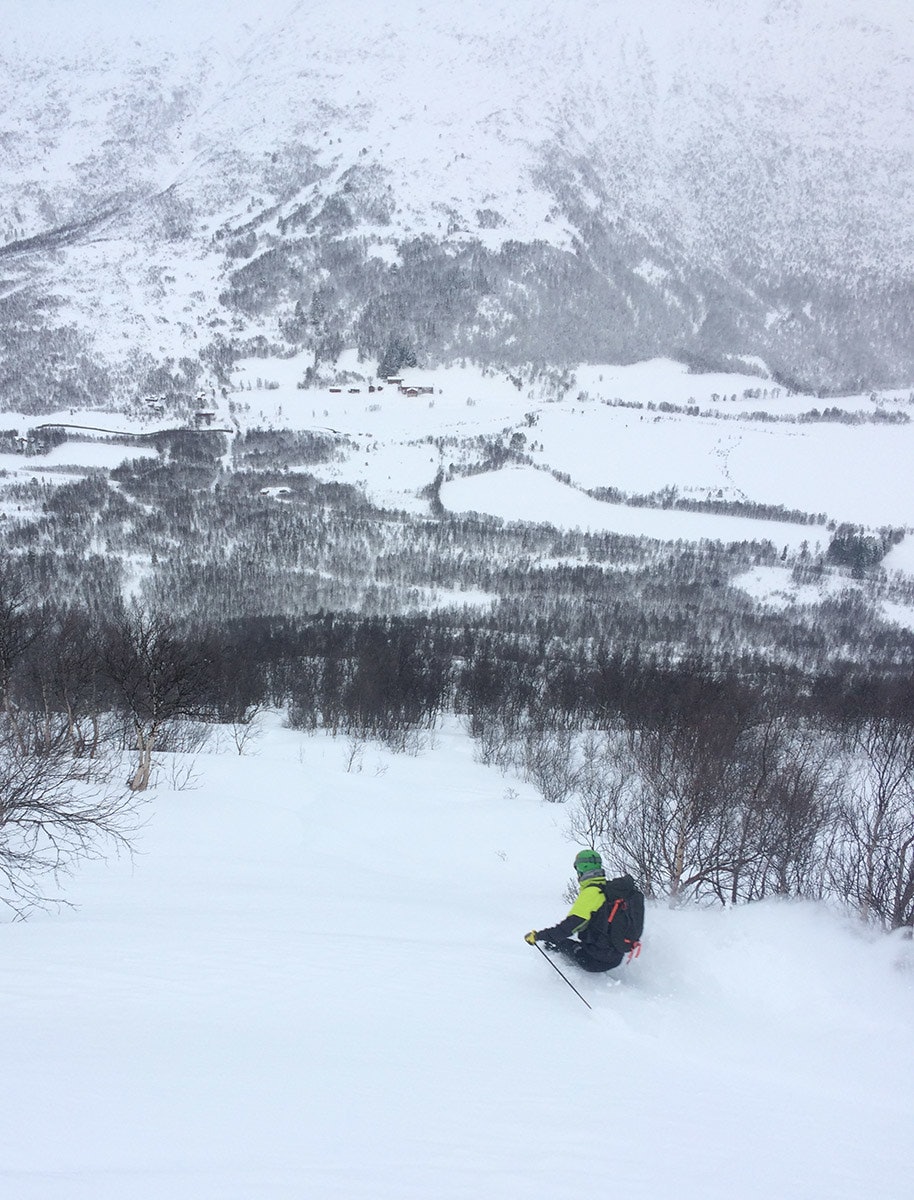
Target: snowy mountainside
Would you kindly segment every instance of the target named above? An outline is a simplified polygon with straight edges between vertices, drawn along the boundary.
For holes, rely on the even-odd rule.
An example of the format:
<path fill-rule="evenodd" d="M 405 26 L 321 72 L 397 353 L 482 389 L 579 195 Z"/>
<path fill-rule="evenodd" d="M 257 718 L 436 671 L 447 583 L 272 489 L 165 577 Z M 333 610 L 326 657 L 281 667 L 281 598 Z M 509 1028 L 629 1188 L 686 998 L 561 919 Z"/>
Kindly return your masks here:
<path fill-rule="evenodd" d="M 499 7 L 473 0 L 455 9 L 438 1 L 381 8 L 356 0 L 338 4 L 197 5 L 189 15 L 169 1 L 128 8 L 112 23 L 105 4 L 44 1 L 28 19 L 15 16 L 0 75 L 3 96 L 2 303 L 7 326 L 3 390 L 22 384 L 36 404 L 128 389 L 164 363 L 177 384 L 192 385 L 203 364 L 223 369 L 240 347 L 270 354 L 307 350 L 326 368 L 347 345 L 378 361 L 394 341 L 428 365 L 462 356 L 494 362 L 628 361 L 667 353 L 706 363 L 763 358 L 781 376 L 825 388 L 907 383 L 911 376 L 908 297 L 912 263 L 910 13 L 886 0 L 867 6 L 865 21 L 854 0 L 796 5 L 760 0 L 734 10 L 713 0 L 687 7 L 661 0 L 640 5 L 531 2 Z M 36 320 L 50 331 L 67 370 L 29 363 Z M 76 352 L 84 351 L 96 375 L 73 380 Z"/>

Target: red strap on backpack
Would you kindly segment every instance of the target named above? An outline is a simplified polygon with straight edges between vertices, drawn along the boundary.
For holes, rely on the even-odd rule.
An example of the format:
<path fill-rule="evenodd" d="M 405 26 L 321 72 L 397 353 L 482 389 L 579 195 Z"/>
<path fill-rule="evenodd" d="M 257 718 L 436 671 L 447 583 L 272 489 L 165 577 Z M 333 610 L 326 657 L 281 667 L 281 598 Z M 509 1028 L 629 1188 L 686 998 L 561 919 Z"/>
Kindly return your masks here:
<path fill-rule="evenodd" d="M 640 940 L 628 944 L 632 945 L 626 961 L 627 963 L 640 956 L 641 948 Z M 620 907 L 626 907 L 625 902 L 622 898 L 617 898 L 614 903 L 608 917 L 608 924 L 611 924 L 617 913 Z"/>

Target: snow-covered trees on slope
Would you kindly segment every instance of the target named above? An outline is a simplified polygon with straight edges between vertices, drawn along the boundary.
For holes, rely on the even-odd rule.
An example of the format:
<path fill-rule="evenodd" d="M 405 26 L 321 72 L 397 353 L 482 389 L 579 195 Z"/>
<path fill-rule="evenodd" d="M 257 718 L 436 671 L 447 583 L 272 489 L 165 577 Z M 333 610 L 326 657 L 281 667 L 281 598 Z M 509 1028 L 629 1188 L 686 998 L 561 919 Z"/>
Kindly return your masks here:
<path fill-rule="evenodd" d="M 619 655 L 597 667 L 584 645 L 556 671 L 556 642 L 474 629 L 464 613 L 370 618 L 345 613 L 225 622 L 205 614 L 183 622 L 137 608 L 90 616 L 21 591 L 0 622 L 5 705 L 0 716 L 0 850 L 9 898 L 36 903 L 42 893 L 28 872 L 46 873 L 122 832 L 130 807 L 123 797 L 153 782 L 156 750 L 185 746 L 189 724 L 243 723 L 262 705 L 285 707 L 297 727 L 326 729 L 351 739 L 375 738 L 405 750 L 449 713 L 465 721 L 484 759 L 531 780 L 549 802 L 569 804 L 577 837 L 601 847 L 619 870 L 632 870 L 654 897 L 736 903 L 772 895 L 838 898 L 888 928 L 914 921 L 914 793 L 911 788 L 914 700 L 907 682 L 887 671 L 880 681 L 855 671 L 812 677 L 755 662 L 752 671 L 711 661 Z M 115 763 L 120 787 L 110 786 Z"/>
<path fill-rule="evenodd" d="M 261 706 L 283 707 L 294 725 L 406 747 L 449 714 L 466 722 L 483 760 L 526 776 L 550 802 L 574 800 L 589 831 L 657 894 L 733 902 L 770 894 L 840 895 L 888 925 L 911 917 L 910 795 L 879 732 L 887 711 L 903 730 L 914 724 L 914 705 L 903 687 L 914 642 L 911 632 L 878 620 L 874 600 L 891 593 L 878 575 L 813 607 L 763 607 L 727 581 L 752 566 L 786 565 L 771 544 L 670 543 L 433 512 L 424 517 L 376 510 L 357 489 L 307 473 L 333 461 L 341 442 L 335 434 L 252 429 L 229 446 L 216 431 L 155 435 L 156 455 L 126 462 L 114 471 L 89 470 L 70 483 L 12 482 L 4 487 L 8 510 L 24 509 L 4 522 L 4 576 L 15 583 L 8 611 L 0 606 L 0 663 L 11 732 L 36 726 L 77 763 L 119 755 L 118 777 L 140 792 L 154 781 L 157 751 L 181 744 L 190 722 L 241 725 Z M 807 552 L 794 566 L 817 577 L 843 569 Z M 35 754 L 35 736 L 23 733 L 22 753 Z"/>

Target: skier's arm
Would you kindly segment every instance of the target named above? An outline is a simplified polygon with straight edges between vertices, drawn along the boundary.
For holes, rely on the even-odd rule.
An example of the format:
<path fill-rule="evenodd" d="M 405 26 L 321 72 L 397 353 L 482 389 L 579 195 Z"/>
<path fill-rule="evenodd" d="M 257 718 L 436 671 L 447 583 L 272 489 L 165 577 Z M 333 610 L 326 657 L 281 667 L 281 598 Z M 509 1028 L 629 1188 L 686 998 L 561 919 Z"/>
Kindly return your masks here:
<path fill-rule="evenodd" d="M 536 942 L 558 942 L 571 936 L 583 923 L 579 916 L 571 913 L 560 922 L 552 927 L 536 931 Z"/>
<path fill-rule="evenodd" d="M 564 919 L 553 927 L 536 931 L 536 941 L 558 942 L 573 935 L 585 926 L 598 908 L 603 904 L 603 895 L 595 888 L 587 887 L 582 890 Z"/>

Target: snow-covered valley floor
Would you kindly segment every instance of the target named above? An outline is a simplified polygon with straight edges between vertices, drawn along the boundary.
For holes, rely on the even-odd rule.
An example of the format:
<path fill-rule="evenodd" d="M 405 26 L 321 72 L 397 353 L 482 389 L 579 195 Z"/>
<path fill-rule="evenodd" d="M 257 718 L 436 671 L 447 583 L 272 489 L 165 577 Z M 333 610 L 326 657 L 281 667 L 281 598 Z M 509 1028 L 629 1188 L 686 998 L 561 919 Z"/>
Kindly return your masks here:
<path fill-rule="evenodd" d="M 563 916 L 574 846 L 565 836 L 567 809 L 543 803 L 525 783 L 474 762 L 471 742 L 459 729 L 442 730 L 418 757 L 287 730 L 274 717 L 252 750 L 239 757 L 229 741 L 195 756 L 192 789 L 172 790 L 182 768 L 165 757 L 133 858 L 88 865 L 66 888 L 77 907 L 2 926 L 3 1058 L 6 1082 L 0 1113 L 0 1194 L 19 1200 L 551 1200 L 587 1195 L 723 1200 L 902 1200 L 911 1195 L 910 1132 L 914 1116 L 914 958 L 910 941 L 871 935 L 815 906 L 767 903 L 725 912 L 650 906 L 642 958 L 607 978 L 575 978 L 589 1011 L 522 936 Z"/>
<path fill-rule="evenodd" d="M 818 602 L 856 584 L 847 572 L 835 574 L 815 591 L 792 580 L 791 565 L 806 553 L 824 556 L 837 524 L 848 521 L 874 533 L 892 526 L 900 537 L 880 562 L 886 578 L 907 590 L 914 571 L 914 493 L 908 479 L 914 444 L 911 390 L 831 398 L 826 405 L 862 424 L 799 421 L 800 416 L 826 404 L 815 396 L 786 394 L 769 380 L 747 375 L 690 374 L 683 365 L 663 359 L 621 366 L 578 366 L 574 388 L 563 401 L 543 397 L 534 386 L 520 391 L 507 377 L 466 366 L 411 372 L 411 382 L 432 388 L 432 396 L 408 397 L 386 383 L 379 393 L 373 368 L 349 350 L 340 362 L 359 383 L 354 389 L 298 388 L 306 359 L 244 360 L 235 369 L 234 391 L 212 397 L 215 426 L 241 434 L 257 429 L 329 432 L 338 440 L 332 461 L 287 468 L 355 487 L 379 508 L 428 516 L 435 477 L 443 507 L 455 513 L 478 512 L 510 522 L 523 521 L 672 542 L 769 542 L 785 557 L 785 569 L 743 574 L 739 584 L 759 602 L 777 608 Z M 88 468 L 111 470 L 127 458 L 153 455 L 150 445 L 68 441 L 41 455 L 0 453 L 0 474 L 16 490 L 15 499 L 0 494 L 0 519 L 31 519 L 41 507 L 43 495 L 36 487 L 32 504 L 23 500 L 21 485 L 41 482 L 59 486 Z M 585 491 L 602 487 L 634 498 L 671 489 L 683 500 L 755 504 L 804 513 L 815 522 L 779 520 L 738 509 L 728 514 L 598 500 Z M 186 418 L 119 412 L 63 413 L 42 419 L 137 434 L 185 423 Z M 482 469 L 485 444 L 504 443 L 522 437 L 526 461 L 497 470 Z M 882 596 L 874 599 L 884 620 L 909 628 L 914 626 L 914 605 Z M 23 435 L 36 424 L 35 417 L 9 412 L 3 419 Z M 872 421 L 880 411 L 902 423 Z M 684 415 L 689 405 L 708 415 Z"/>

